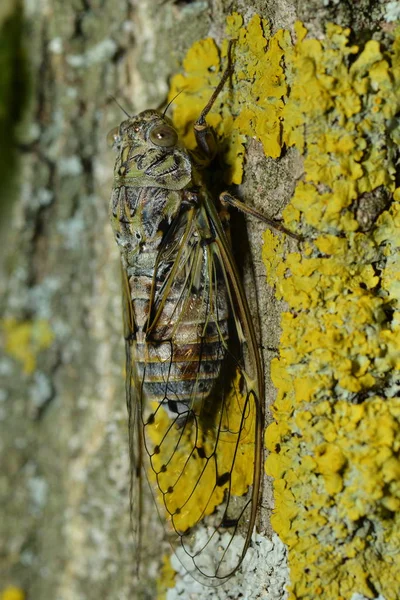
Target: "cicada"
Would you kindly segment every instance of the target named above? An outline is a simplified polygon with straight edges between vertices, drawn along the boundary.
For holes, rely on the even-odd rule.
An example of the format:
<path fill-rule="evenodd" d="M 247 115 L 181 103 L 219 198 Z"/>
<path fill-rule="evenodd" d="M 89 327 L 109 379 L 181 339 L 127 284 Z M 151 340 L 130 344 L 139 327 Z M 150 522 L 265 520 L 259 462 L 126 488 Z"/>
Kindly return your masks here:
<path fill-rule="evenodd" d="M 210 168 L 217 151 L 216 138 L 205 118 L 229 76 L 229 67 L 193 127 L 198 148 L 191 152 L 182 144 L 171 120 L 158 110 L 147 110 L 125 120 L 110 135 L 117 154 L 110 208 L 110 216 L 122 263 L 124 322 L 126 346 L 126 392 L 129 420 L 129 437 L 133 485 L 132 504 L 137 504 L 142 477 L 148 479 L 160 514 L 179 559 L 195 579 L 212 585 L 221 583 L 234 574 L 244 559 L 255 526 L 262 469 L 262 439 L 264 416 L 264 382 L 262 362 L 246 296 L 231 250 L 227 204 L 241 204 L 226 192 L 215 200 L 206 186 L 205 167 Z"/>

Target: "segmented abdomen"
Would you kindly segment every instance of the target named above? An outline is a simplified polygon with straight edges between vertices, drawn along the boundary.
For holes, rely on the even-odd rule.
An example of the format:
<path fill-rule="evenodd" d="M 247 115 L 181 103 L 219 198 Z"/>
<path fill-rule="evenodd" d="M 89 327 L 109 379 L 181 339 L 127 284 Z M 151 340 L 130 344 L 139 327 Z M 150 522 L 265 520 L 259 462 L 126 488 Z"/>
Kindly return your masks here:
<path fill-rule="evenodd" d="M 182 282 L 176 281 L 164 301 L 163 309 L 154 328 L 147 335 L 145 331 L 148 318 L 149 300 L 152 278 L 133 276 L 130 280 L 133 307 L 138 328 L 136 337 L 135 364 L 138 379 L 147 400 L 167 403 L 166 407 L 174 415 L 184 414 L 195 405 L 205 401 L 210 394 L 220 373 L 222 363 L 226 354 L 226 345 L 228 338 L 228 315 L 225 295 L 221 293 L 218 298 L 218 310 L 209 308 L 208 286 L 199 289 L 188 298 L 182 291 Z"/>

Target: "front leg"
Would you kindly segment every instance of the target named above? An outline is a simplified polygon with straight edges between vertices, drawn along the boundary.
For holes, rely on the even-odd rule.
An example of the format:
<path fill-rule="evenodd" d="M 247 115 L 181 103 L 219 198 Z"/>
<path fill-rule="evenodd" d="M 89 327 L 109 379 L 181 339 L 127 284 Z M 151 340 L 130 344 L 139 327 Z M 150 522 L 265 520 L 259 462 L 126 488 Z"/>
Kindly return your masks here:
<path fill-rule="evenodd" d="M 196 154 L 201 164 L 206 166 L 215 158 L 217 151 L 217 142 L 214 130 L 206 121 L 206 117 L 227 80 L 233 70 L 231 65 L 230 52 L 232 45 L 232 41 L 230 41 L 228 51 L 228 66 L 224 72 L 220 81 L 207 104 L 202 111 L 194 126 L 194 132 L 197 144 L 197 149 Z"/>
<path fill-rule="evenodd" d="M 197 146 L 195 153 L 196 162 L 201 166 L 207 167 L 216 156 L 218 145 L 214 129 L 203 119 L 200 118 L 194 123 L 194 130 Z"/>

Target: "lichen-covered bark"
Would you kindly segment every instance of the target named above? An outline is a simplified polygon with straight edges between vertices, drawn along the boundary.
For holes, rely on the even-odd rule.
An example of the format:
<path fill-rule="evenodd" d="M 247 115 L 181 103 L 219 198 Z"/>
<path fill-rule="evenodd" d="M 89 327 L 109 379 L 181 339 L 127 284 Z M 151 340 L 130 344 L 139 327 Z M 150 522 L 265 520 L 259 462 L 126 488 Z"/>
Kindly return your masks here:
<path fill-rule="evenodd" d="M 377 38 L 385 44 L 385 29 L 391 26 L 396 9 L 378 1 L 361 2 L 258 0 L 250 4 L 244 0 L 200 0 L 193 2 L 161 0 L 27 0 L 23 6 L 4 1 L 0 9 L 1 53 L 5 65 L 0 92 L 0 129 L 11 143 L 1 146 L 8 182 L 1 173 L 0 201 L 9 208 L 2 212 L 1 333 L 5 353 L 0 362 L 2 382 L 0 404 L 2 458 L 0 488 L 4 506 L 1 524 L 1 590 L 5 599 L 7 585 L 22 589 L 29 598 L 68 600 L 154 598 L 163 538 L 150 498 L 147 506 L 141 589 L 135 582 L 136 549 L 129 530 L 129 484 L 124 391 L 124 366 L 118 256 L 107 218 L 107 207 L 114 156 L 106 149 L 105 134 L 121 120 L 121 111 L 109 97 L 113 94 L 129 113 L 159 105 L 166 98 L 169 76 L 178 71 L 186 50 L 197 40 L 210 35 L 220 43 L 224 39 L 225 19 L 233 8 L 248 20 L 257 13 L 270 20 L 272 33 L 283 27 L 293 32 L 295 19 L 301 19 L 314 37 L 322 36 L 327 20 L 351 27 L 355 41 Z M 290 148 L 279 160 L 265 158 L 261 143 L 252 140 L 247 146 L 244 183 L 235 191 L 248 201 L 274 216 L 290 198 L 302 168 L 297 152 Z M 249 233 L 250 253 L 254 267 L 265 360 L 274 355 L 279 340 L 279 313 L 282 307 L 265 287 L 265 269 L 260 260 L 261 229 L 254 225 Z M 18 120 L 18 145 L 11 142 Z M 273 502 L 267 492 L 263 505 L 266 509 Z M 20 119 L 20 106 L 27 106 L 22 123 Z M 263 513 L 263 531 L 270 530 Z M 269 385 L 269 401 L 273 400 L 273 387 Z"/>

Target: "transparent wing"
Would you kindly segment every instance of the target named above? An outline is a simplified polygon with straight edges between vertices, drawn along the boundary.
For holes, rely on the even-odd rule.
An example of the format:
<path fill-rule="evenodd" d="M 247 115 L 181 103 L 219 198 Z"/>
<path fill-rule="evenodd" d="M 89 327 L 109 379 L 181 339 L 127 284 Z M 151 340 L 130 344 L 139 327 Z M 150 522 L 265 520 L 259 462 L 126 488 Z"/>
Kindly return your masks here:
<path fill-rule="evenodd" d="M 223 229 L 213 206 L 206 203 L 205 207 L 188 210 L 172 225 L 161 246 L 157 259 L 149 305 L 149 315 L 145 339 L 146 360 L 135 365 L 135 351 L 129 355 L 129 380 L 135 384 L 127 386 L 130 423 L 133 467 L 137 470 L 135 455 L 139 457 L 152 488 L 158 509 L 178 558 L 195 579 L 208 584 L 218 584 L 230 577 L 240 565 L 249 546 L 255 522 L 261 469 L 263 406 L 263 378 L 256 340 L 246 300 Z M 139 402 L 133 411 L 133 390 Z"/>
<path fill-rule="evenodd" d="M 142 518 L 142 497 L 143 473 L 142 466 L 143 462 L 142 451 L 143 447 L 141 421 L 139 414 L 140 401 L 135 391 L 140 390 L 133 366 L 135 354 L 134 350 L 135 346 L 136 326 L 131 302 L 129 284 L 126 272 L 122 267 L 121 275 L 122 285 L 122 300 L 126 361 L 126 373 L 125 384 L 128 419 L 129 452 L 130 466 L 130 517 L 132 529 L 134 534 L 137 557 L 136 565 L 137 567 L 136 574 L 138 574 L 140 566 L 140 556 L 142 532 L 141 526 Z"/>

